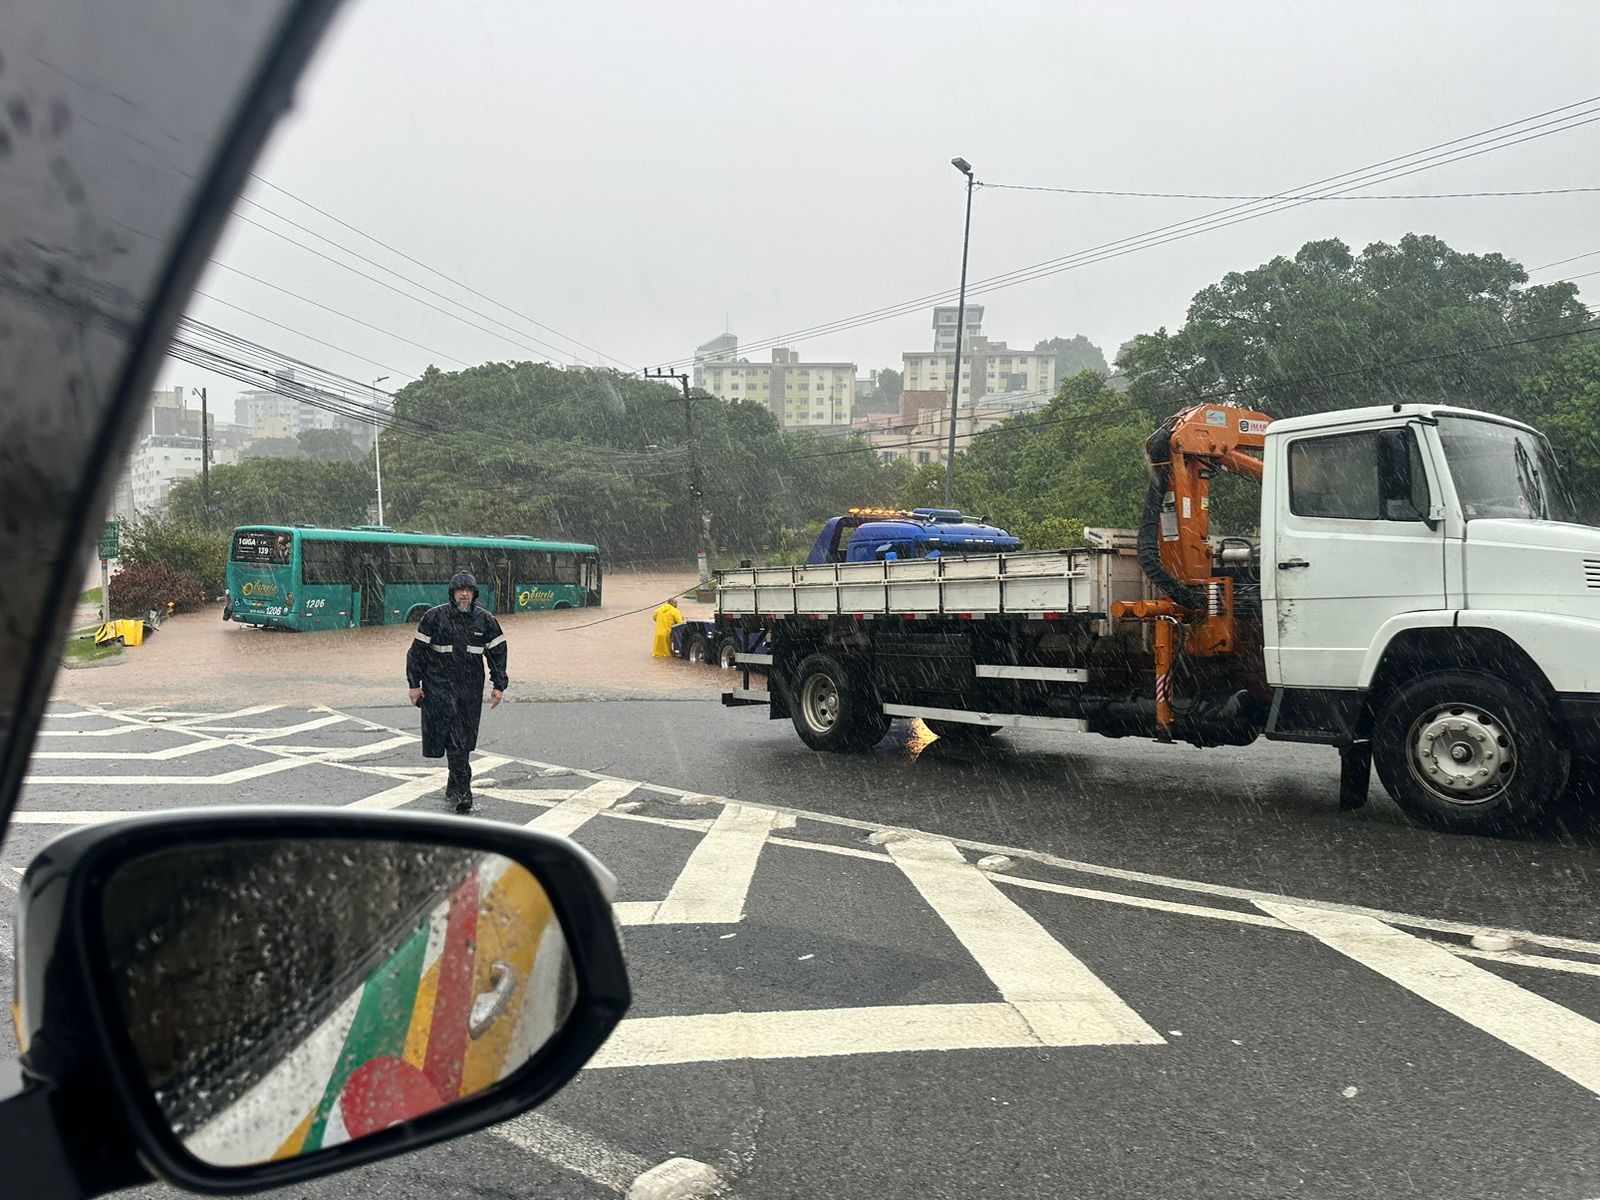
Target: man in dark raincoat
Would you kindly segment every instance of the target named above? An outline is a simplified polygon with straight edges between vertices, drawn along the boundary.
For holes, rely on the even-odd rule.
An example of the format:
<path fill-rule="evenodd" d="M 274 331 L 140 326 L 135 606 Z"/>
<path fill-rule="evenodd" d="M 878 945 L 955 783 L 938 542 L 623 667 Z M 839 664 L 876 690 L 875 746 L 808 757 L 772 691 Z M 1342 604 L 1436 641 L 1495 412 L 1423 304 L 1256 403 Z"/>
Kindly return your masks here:
<path fill-rule="evenodd" d="M 508 686 L 506 638 L 495 616 L 477 604 L 479 593 L 474 577 L 463 569 L 450 580 L 450 600 L 425 612 L 407 655 L 406 671 L 412 704 L 420 706 L 424 757 L 448 759 L 447 800 L 453 802 L 458 812 L 472 811 L 470 753 L 476 746 L 481 713 L 485 665 L 491 682 L 490 707 L 498 707 Z"/>

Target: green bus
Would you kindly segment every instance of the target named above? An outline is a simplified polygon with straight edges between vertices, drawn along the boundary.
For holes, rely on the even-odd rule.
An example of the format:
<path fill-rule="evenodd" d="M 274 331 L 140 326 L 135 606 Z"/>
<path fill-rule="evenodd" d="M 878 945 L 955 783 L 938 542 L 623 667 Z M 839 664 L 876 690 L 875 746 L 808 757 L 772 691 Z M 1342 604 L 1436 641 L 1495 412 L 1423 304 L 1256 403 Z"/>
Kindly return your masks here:
<path fill-rule="evenodd" d="M 227 571 L 228 597 L 223 619 L 301 632 L 414 622 L 430 607 L 445 602 L 448 580 L 460 569 L 471 571 L 478 581 L 481 605 L 498 614 L 600 605 L 602 576 L 599 551 L 592 545 L 548 542 L 528 536 L 478 537 L 402 532 L 378 525 L 349 528 L 243 526 L 234 530 Z"/>

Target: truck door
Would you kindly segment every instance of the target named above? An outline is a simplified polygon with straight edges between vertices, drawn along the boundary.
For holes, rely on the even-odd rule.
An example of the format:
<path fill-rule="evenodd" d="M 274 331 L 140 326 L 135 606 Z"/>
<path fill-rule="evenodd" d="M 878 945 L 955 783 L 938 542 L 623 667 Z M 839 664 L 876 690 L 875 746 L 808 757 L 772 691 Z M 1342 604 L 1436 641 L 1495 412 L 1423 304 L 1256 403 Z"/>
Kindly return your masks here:
<path fill-rule="evenodd" d="M 1274 492 L 1267 504 L 1262 557 L 1263 614 L 1270 681 L 1284 687 L 1355 688 L 1366 655 L 1380 626 L 1398 613 L 1445 608 L 1445 537 L 1441 522 L 1428 520 L 1440 491 L 1413 427 L 1394 426 L 1345 432 L 1307 432 L 1274 439 L 1269 470 Z"/>

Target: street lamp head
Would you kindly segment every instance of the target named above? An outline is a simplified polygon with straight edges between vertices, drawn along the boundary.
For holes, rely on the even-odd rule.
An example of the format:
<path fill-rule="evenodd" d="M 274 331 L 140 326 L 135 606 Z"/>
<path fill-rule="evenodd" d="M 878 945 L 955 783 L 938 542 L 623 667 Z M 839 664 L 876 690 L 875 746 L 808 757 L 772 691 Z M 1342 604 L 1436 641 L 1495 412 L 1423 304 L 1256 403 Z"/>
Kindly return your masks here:
<path fill-rule="evenodd" d="M 971 165 L 963 157 L 956 157 L 951 160 L 952 165 L 956 167 L 962 173 L 970 177 L 973 172 Z"/>
<path fill-rule="evenodd" d="M 383 382 L 390 378 L 390 377 L 386 375 L 377 378 L 373 381 L 375 386 L 379 383 Z"/>

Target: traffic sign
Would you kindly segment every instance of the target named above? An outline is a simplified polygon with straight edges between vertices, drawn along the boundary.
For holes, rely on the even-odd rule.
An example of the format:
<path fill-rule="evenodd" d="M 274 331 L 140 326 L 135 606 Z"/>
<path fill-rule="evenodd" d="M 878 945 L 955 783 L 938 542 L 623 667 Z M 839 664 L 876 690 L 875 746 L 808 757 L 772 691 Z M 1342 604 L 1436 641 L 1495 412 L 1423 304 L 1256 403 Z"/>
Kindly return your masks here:
<path fill-rule="evenodd" d="M 99 556 L 101 560 L 107 560 L 119 557 L 120 545 L 120 523 L 115 520 L 107 520 L 104 525 L 100 538 L 99 547 Z"/>

